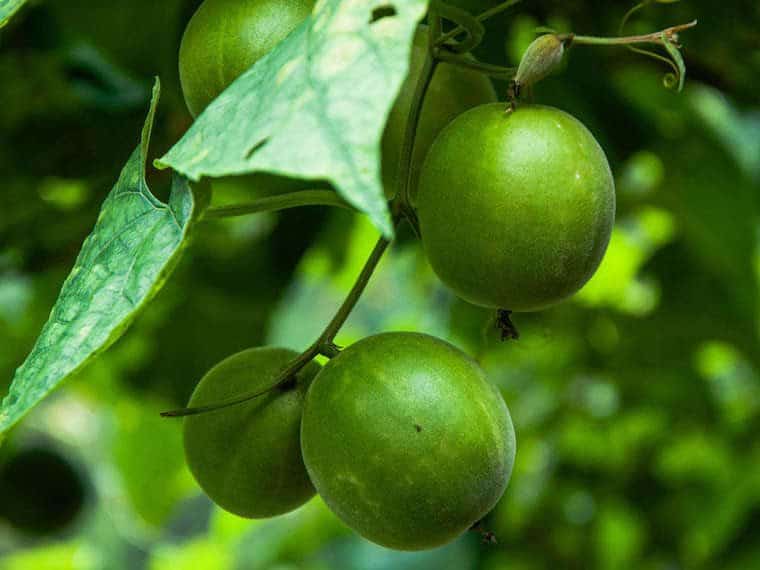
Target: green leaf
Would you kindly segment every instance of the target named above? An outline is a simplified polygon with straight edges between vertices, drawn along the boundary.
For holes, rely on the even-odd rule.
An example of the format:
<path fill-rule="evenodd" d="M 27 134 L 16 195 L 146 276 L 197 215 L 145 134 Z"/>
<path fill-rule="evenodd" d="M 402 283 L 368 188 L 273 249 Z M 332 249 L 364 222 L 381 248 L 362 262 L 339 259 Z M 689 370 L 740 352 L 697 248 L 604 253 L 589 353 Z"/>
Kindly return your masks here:
<path fill-rule="evenodd" d="M 174 176 L 169 204 L 165 204 L 156 199 L 147 187 L 145 173 L 148 145 L 161 86 L 157 80 L 140 145 L 133 153 L 103 205 L 94 230 L 85 241 L 73 269 L 64 284 L 50 316 L 29 356 L 16 373 L 8 395 L 0 408 L 0 432 L 7 430 L 62 381 L 77 371 L 116 340 L 161 287 L 174 267 L 187 240 L 191 223 L 200 208 L 186 181 L 179 176 Z"/>
<path fill-rule="evenodd" d="M 394 233 L 380 180 L 380 141 L 386 117 L 406 75 L 413 33 L 426 8 L 426 0 L 409 0 L 392 4 L 395 15 L 387 15 L 387 3 L 381 1 L 363 2 L 340 0 L 325 0 L 318 3 L 313 14 L 283 42 L 239 78 L 208 107 L 182 139 L 155 164 L 160 167 L 170 167 L 197 181 L 202 176 L 216 177 L 255 171 L 268 171 L 297 177 L 329 180 L 349 203 L 369 215 L 375 225 L 388 237 Z"/>
<path fill-rule="evenodd" d="M 25 4 L 26 0 L 0 0 L 0 28 L 4 27 L 18 10 Z"/>

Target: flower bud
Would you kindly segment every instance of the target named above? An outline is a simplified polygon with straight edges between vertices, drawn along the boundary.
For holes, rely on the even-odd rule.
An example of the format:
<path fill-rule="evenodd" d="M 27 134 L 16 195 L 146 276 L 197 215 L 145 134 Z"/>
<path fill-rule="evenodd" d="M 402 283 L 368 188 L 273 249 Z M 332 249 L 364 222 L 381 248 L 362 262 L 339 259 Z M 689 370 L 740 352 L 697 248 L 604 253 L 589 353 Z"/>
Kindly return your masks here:
<path fill-rule="evenodd" d="M 551 74 L 561 64 L 564 53 L 564 42 L 555 34 L 545 34 L 535 39 L 526 50 L 521 60 L 514 81 L 518 89 L 529 87 Z"/>

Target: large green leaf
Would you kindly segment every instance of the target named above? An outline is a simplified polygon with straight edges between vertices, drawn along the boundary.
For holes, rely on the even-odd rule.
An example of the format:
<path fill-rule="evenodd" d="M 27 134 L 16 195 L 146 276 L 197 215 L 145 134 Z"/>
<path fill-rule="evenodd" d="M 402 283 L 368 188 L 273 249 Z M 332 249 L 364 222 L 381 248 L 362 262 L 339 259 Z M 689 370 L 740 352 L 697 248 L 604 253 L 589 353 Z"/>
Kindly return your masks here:
<path fill-rule="evenodd" d="M 380 178 L 380 142 L 385 120 L 407 71 L 413 33 L 426 8 L 427 0 L 408 0 L 391 5 L 383 1 L 323 0 L 317 3 L 314 13 L 279 46 L 240 77 L 206 109 L 186 134 L 156 165 L 172 167 L 195 181 L 203 176 L 223 176 L 253 171 L 269 171 L 297 177 L 329 180 L 346 200 L 369 215 L 375 225 L 388 236 L 393 232 Z"/>
<path fill-rule="evenodd" d="M 145 173 L 148 145 L 160 89 L 158 81 L 154 88 L 151 106 L 142 134 L 141 144 L 133 153 L 103 205 L 94 230 L 85 241 L 72 271 L 64 283 L 58 299 L 31 353 L 16 373 L 8 395 L 0 408 L 0 432 L 5 431 L 50 392 L 56 385 L 79 369 L 118 338 L 162 285 L 175 265 L 188 237 L 188 230 L 199 207 L 185 179 L 174 176 L 169 204 L 165 204 L 154 197 L 147 186 Z"/>
<path fill-rule="evenodd" d="M 25 4 L 26 0 L 0 0 L 0 28 L 4 27 L 15 13 Z"/>

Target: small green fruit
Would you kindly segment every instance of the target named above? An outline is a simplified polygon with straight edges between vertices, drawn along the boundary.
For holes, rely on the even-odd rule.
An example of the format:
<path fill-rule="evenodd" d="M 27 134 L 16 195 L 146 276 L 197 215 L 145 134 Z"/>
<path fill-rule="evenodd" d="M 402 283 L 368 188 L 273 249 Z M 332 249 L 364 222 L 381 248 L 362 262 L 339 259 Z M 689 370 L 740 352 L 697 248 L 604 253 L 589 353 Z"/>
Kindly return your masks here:
<path fill-rule="evenodd" d="M 551 107 L 529 106 L 506 113 L 503 103 L 479 106 L 463 114 L 448 126 L 435 141 L 422 168 L 417 205 L 422 240 L 428 259 L 439 278 L 464 299 L 476 305 L 519 311 L 539 310 L 565 299 L 583 286 L 599 266 L 610 238 L 615 216 L 614 182 L 605 154 L 591 133 L 571 115 Z"/>
<path fill-rule="evenodd" d="M 284 385 L 248 402 L 210 412 L 186 417 L 184 423 L 184 443 L 187 463 L 198 483 L 213 501 L 226 510 L 243 517 L 262 518 L 289 512 L 305 502 L 315 494 L 302 460 L 299 431 L 304 397 L 309 384 L 319 370 L 319 365 L 312 362 L 296 375 L 295 382 Z M 279 373 L 297 354 L 290 350 L 271 347 L 257 347 L 234 354 L 213 367 L 198 384 L 188 405 L 194 407 L 216 403 L 244 393 L 268 388 Z"/>
<path fill-rule="evenodd" d="M 500 498 L 510 477 L 515 455 L 515 436 L 509 412 L 499 391 L 489 383 L 478 364 L 454 346 L 428 335 L 409 333 L 386 333 L 366 338 L 344 350 L 324 367 L 307 393 L 302 424 L 302 451 L 309 475 L 326 504 L 349 526 L 369 540 L 399 550 L 415 550 L 436 547 L 454 539 L 487 514 Z"/>

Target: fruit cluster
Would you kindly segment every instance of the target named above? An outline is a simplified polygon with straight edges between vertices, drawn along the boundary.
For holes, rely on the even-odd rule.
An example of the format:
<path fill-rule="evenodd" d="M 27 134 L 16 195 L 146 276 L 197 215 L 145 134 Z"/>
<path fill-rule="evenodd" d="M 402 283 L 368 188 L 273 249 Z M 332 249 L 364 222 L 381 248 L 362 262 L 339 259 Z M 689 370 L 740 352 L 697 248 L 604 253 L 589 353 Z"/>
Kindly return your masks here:
<path fill-rule="evenodd" d="M 199 408 L 259 389 L 263 395 L 241 404 L 186 417 L 184 431 L 187 462 L 202 488 L 219 506 L 245 517 L 268 517 L 292 510 L 318 492 L 329 507 L 349 526 L 368 539 L 391 548 L 410 550 L 434 547 L 450 541 L 484 517 L 499 500 L 509 480 L 515 456 L 515 436 L 507 405 L 476 362 L 448 343 L 424 334 L 386 333 L 367 338 L 335 354 L 322 369 L 314 360 L 283 383 L 276 379 L 297 354 L 275 347 L 252 348 L 225 359 L 202 378 L 189 403 Z M 400 154 L 415 85 L 427 53 L 427 28 L 421 27 L 413 43 L 409 75 L 389 116 L 382 142 L 382 173 L 388 199 L 394 197 L 400 175 L 411 179 L 410 203 L 418 220 L 423 248 L 438 277 L 464 299 L 477 305 L 514 311 L 535 311 L 572 296 L 592 275 L 600 263 L 611 234 L 615 207 L 614 183 L 604 152 L 582 123 L 558 109 L 531 105 L 512 109 L 497 102 L 490 79 L 475 71 L 443 63 L 437 67 L 423 104 L 409 172 L 399 172 Z M 188 107 L 195 116 L 238 76 L 282 40 L 312 11 L 311 0 L 205 0 L 186 28 L 180 52 L 180 75 Z"/>
<path fill-rule="evenodd" d="M 515 452 L 515 434 L 507 408 L 498 390 L 489 383 L 479 365 L 454 346 L 428 335 L 411 333 L 386 333 L 366 338 L 342 351 L 322 368 L 313 361 L 290 381 L 245 404 L 187 417 L 184 428 L 185 452 L 190 469 L 205 492 L 222 507 L 241 516 L 259 518 L 285 513 L 301 505 L 318 491 L 329 507 L 349 526 L 375 543 L 402 550 L 430 548 L 452 540 L 486 515 L 501 497 L 511 474 Z M 280 348 L 258 347 L 235 354 L 218 364 L 201 380 L 190 401 L 191 407 L 213 403 L 252 389 L 267 389 L 295 353 Z"/>

